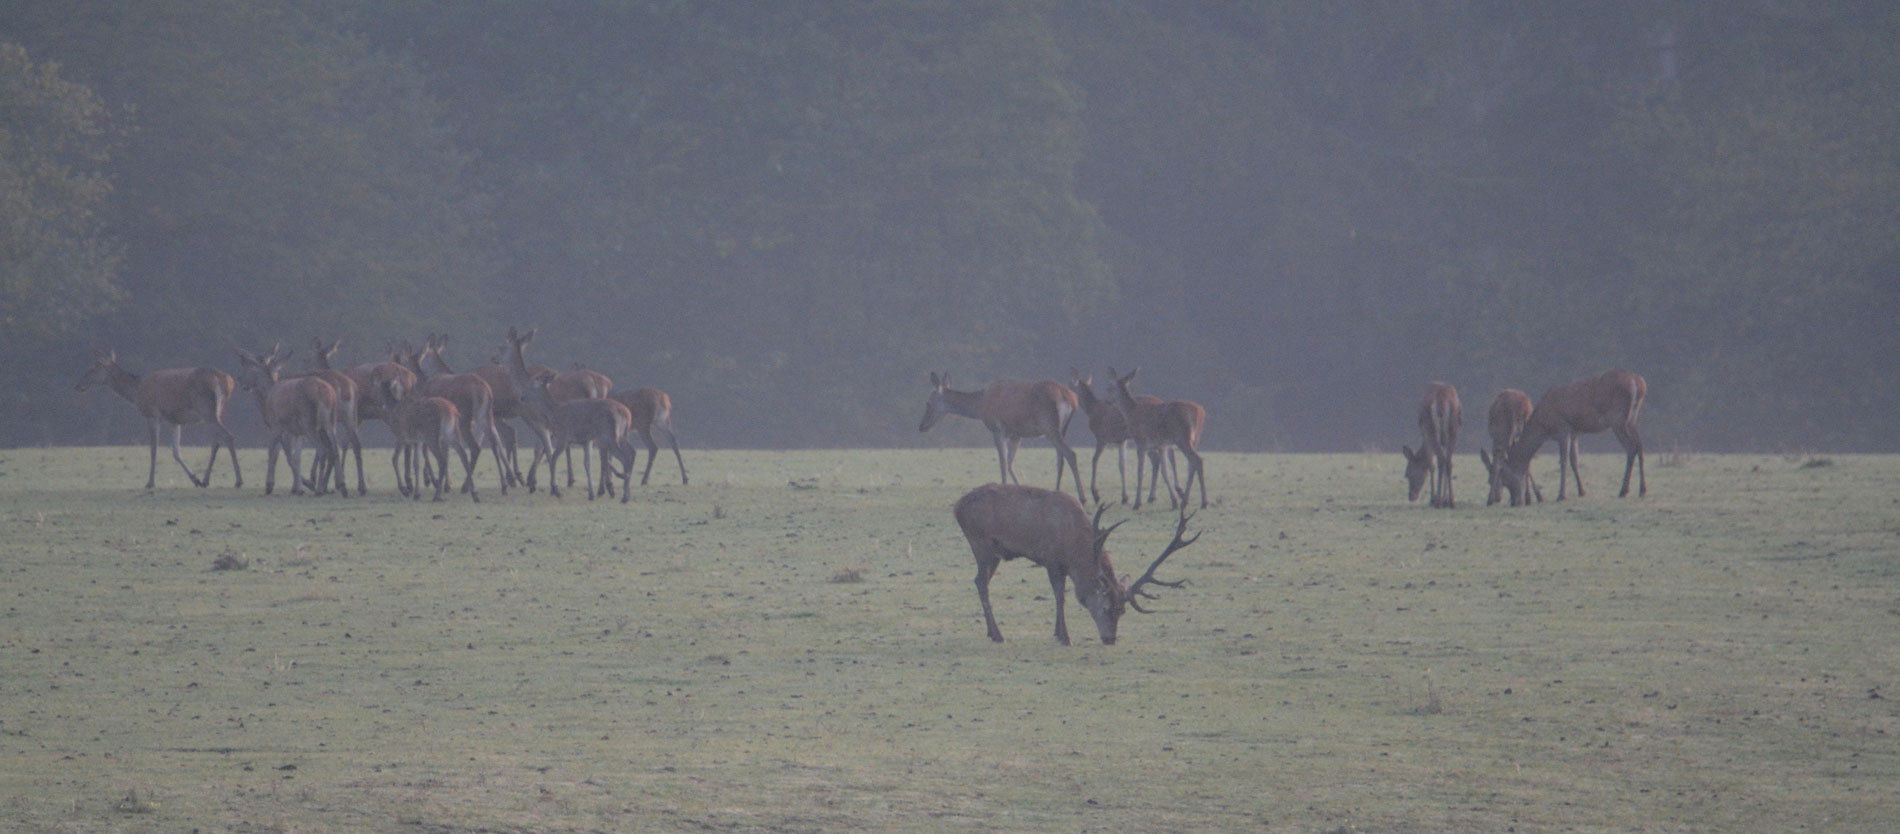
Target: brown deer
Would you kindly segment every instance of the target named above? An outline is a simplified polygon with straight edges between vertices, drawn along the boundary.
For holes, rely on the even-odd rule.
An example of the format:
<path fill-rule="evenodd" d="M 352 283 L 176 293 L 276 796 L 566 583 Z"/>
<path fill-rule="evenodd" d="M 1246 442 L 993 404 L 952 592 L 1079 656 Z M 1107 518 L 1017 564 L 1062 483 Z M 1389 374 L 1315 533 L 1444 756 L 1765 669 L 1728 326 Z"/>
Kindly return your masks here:
<path fill-rule="evenodd" d="M 1154 502 L 1154 493 L 1162 474 L 1161 453 L 1167 449 L 1171 506 L 1178 500 L 1184 507 L 1197 478 L 1200 482 L 1201 508 L 1208 507 L 1203 460 L 1197 449 L 1204 429 L 1205 411 L 1199 404 L 1184 400 L 1148 402 L 1132 394 L 1129 385 L 1139 372 L 1139 366 L 1123 377 L 1109 367 L 1109 375 L 1115 382 L 1117 393 L 1116 404 L 1132 429 L 1138 452 L 1138 470 L 1135 508 L 1139 509 L 1143 458 L 1152 457 L 1153 463 L 1149 487 L 1149 503 Z M 1176 448 L 1188 461 L 1188 473 L 1184 483 L 1174 470 L 1173 452 Z"/>
<path fill-rule="evenodd" d="M 1518 389 L 1505 389 L 1497 394 L 1489 408 L 1487 429 L 1492 445 L 1489 454 L 1481 448 L 1480 456 L 1488 475 L 1487 507 L 1499 503 L 1503 498 L 1504 488 L 1499 473 L 1509 447 L 1520 435 L 1533 410 L 1533 404 L 1528 395 Z M 1526 472 L 1526 482 L 1539 503 L 1543 500 L 1540 489 Z"/>
<path fill-rule="evenodd" d="M 592 474 L 589 447 L 599 447 L 604 477 L 612 472 L 609 455 L 622 463 L 621 502 L 630 500 L 628 485 L 634 462 L 633 451 L 627 440 L 633 422 L 630 410 L 612 399 L 579 399 L 558 403 L 550 393 L 548 379 L 535 379 L 525 362 L 524 349 L 537 332 L 531 329 L 524 334 L 511 327 L 508 333 L 507 370 L 517 391 L 521 393 L 521 415 L 537 436 L 537 451 L 528 471 L 531 479 L 541 460 L 548 460 L 550 496 L 560 497 L 560 491 L 554 475 L 555 454 L 575 444 L 581 445 L 589 501 L 596 497 Z"/>
<path fill-rule="evenodd" d="M 1076 393 L 1079 405 L 1087 417 L 1090 430 L 1097 442 L 1091 463 L 1090 495 L 1098 505 L 1101 500 L 1096 488 L 1099 459 L 1107 446 L 1114 445 L 1118 454 L 1118 472 L 1121 482 L 1121 504 L 1129 503 L 1125 470 L 1125 452 L 1128 443 L 1134 439 L 1134 435 L 1120 409 L 1114 402 L 1098 398 L 1092 386 L 1092 378 L 1081 374 L 1077 369 L 1071 368 L 1071 389 Z M 1155 404 L 1160 404 L 1159 398 L 1143 395 L 1136 400 Z"/>
<path fill-rule="evenodd" d="M 131 373 L 118 365 L 114 351 L 96 349 L 94 362 L 76 383 L 76 390 L 84 392 L 101 383 L 132 404 L 149 423 L 150 460 L 146 490 L 155 487 L 156 455 L 162 426 L 169 423 L 173 428 L 171 446 L 173 456 L 195 487 L 207 488 L 220 446 L 228 449 L 234 474 L 234 489 L 242 486 L 241 470 L 238 463 L 235 439 L 223 422 L 225 410 L 234 390 L 235 382 L 231 376 L 215 368 L 201 367 L 158 370 L 141 375 Z M 182 459 L 180 448 L 183 426 L 202 422 L 211 424 L 214 437 L 210 460 L 201 479 Z"/>
<path fill-rule="evenodd" d="M 360 405 L 368 389 L 361 389 L 352 377 L 341 371 L 327 368 L 327 356 L 320 351 L 312 361 L 313 368 L 304 372 L 290 375 L 286 379 L 306 376 L 320 378 L 333 387 L 338 395 L 334 440 L 339 448 L 335 464 L 339 468 L 344 466 L 344 453 L 353 451 L 357 468 L 359 494 L 366 494 L 367 490 L 362 461 L 362 445 L 360 439 Z M 329 476 L 325 473 L 313 478 L 321 483 Z M 339 481 L 345 477 L 340 470 L 336 476 Z M 312 341 L 321 347 L 321 339 Z"/>
<path fill-rule="evenodd" d="M 1140 578 L 1131 583 L 1117 577 L 1105 546 L 1108 536 L 1121 522 L 1104 529 L 1099 524 L 1106 505 L 1100 505 L 1091 521 L 1079 501 L 1062 492 L 1021 485 L 989 484 L 968 492 L 955 505 L 954 516 L 971 548 L 978 568 L 975 581 L 991 641 L 1005 640 L 994 618 L 988 588 L 1002 561 L 1023 557 L 1046 569 L 1056 603 L 1055 638 L 1064 645 L 1070 645 L 1064 614 L 1064 582 L 1072 579 L 1076 599 L 1092 616 L 1103 644 L 1116 643 L 1118 622 L 1128 606 L 1147 614 L 1137 598 L 1156 598 L 1142 589 L 1149 584 L 1179 588 L 1186 580 L 1170 582 L 1157 579 L 1154 572 L 1171 554 L 1194 543 L 1201 534 L 1183 538 L 1191 514 L 1182 511 L 1173 539 Z"/>
<path fill-rule="evenodd" d="M 653 437 L 653 431 L 657 429 L 665 433 L 679 468 L 683 486 L 689 483 L 677 439 L 670 422 L 671 410 L 670 399 L 666 393 L 650 386 L 629 391 L 612 391 L 607 396 L 628 408 L 633 421 L 632 425 L 648 450 L 649 456 L 642 478 L 642 486 L 646 485 L 659 448 Z"/>
<path fill-rule="evenodd" d="M 392 346 L 389 358 L 382 361 L 365 363 L 343 368 L 334 368 L 331 361 L 340 345 L 340 340 L 325 342 L 319 338 L 313 340 L 313 364 L 319 369 L 340 370 L 354 382 L 360 393 L 357 404 L 357 418 L 359 423 L 370 420 L 388 420 L 382 397 L 378 394 L 393 385 L 399 402 L 401 395 L 417 385 L 417 374 L 402 363 L 399 350 Z"/>
<path fill-rule="evenodd" d="M 500 477 L 500 490 L 505 495 L 515 480 L 502 450 L 502 443 L 495 416 L 493 388 L 477 374 L 459 374 L 452 371 L 439 354 L 448 338 L 430 335 L 421 350 L 405 347 L 400 353 L 406 366 L 417 374 L 419 387 L 424 395 L 444 397 L 454 403 L 463 418 L 458 429 L 469 449 L 471 459 L 478 467 L 481 448 L 486 447 L 494 453 Z M 473 491 L 473 485 L 465 482 L 463 491 Z"/>
<path fill-rule="evenodd" d="M 239 348 L 233 348 L 240 361 L 239 386 L 255 394 L 264 423 L 273 435 L 268 451 L 265 495 L 274 491 L 275 468 L 280 450 L 284 453 L 292 474 L 291 494 L 299 495 L 307 484 L 315 495 L 327 492 L 324 482 L 315 476 L 324 469 L 325 458 L 335 467 L 337 488 L 344 497 L 348 495 L 341 471 L 335 441 L 338 394 L 330 384 L 317 377 L 300 377 L 280 380 L 282 366 L 288 358 L 279 345 L 269 354 L 261 356 Z M 300 470 L 302 446 L 307 441 L 315 443 L 317 459 L 312 466 L 313 478 L 306 479 Z"/>
<path fill-rule="evenodd" d="M 1639 480 L 1639 497 L 1646 495 L 1646 476 L 1643 471 L 1643 446 L 1637 423 L 1647 386 L 1643 377 L 1624 369 L 1617 369 L 1548 389 L 1539 401 L 1518 439 L 1509 447 L 1499 475 L 1514 507 L 1527 503 L 1525 495 L 1530 481 L 1529 464 L 1546 440 L 1558 440 L 1560 485 L 1557 500 L 1564 500 L 1566 473 L 1577 481 L 1579 497 L 1586 494 L 1577 468 L 1576 435 L 1612 431 L 1626 452 L 1626 466 L 1619 498 L 1628 496 L 1633 469 Z"/>
<path fill-rule="evenodd" d="M 1408 446 L 1401 447 L 1407 462 L 1405 474 L 1408 486 L 1408 500 L 1415 501 L 1429 478 L 1431 485 L 1430 507 L 1439 508 L 1454 508 L 1455 504 L 1452 482 L 1453 457 L 1457 435 L 1462 423 L 1462 408 L 1454 387 L 1441 381 L 1429 384 L 1417 411 L 1417 422 L 1422 438 L 1421 447 L 1415 452 Z"/>
<path fill-rule="evenodd" d="M 1014 458 L 1022 438 L 1048 437 L 1057 450 L 1057 490 L 1061 488 L 1064 462 L 1074 475 L 1077 500 L 1084 500 L 1076 455 L 1064 439 L 1064 434 L 1077 405 L 1076 393 L 1055 380 L 1032 381 L 1008 380 L 995 382 L 978 391 L 960 391 L 949 388 L 950 375 L 931 372 L 930 379 L 932 387 L 918 431 L 926 432 L 948 413 L 980 420 L 991 432 L 998 456 L 1001 483 L 1020 482 L 1013 470 Z"/>
<path fill-rule="evenodd" d="M 403 390 L 398 381 L 388 380 L 379 398 L 379 405 L 396 437 L 396 444 L 391 460 L 400 493 L 419 501 L 421 482 L 433 483 L 434 501 L 440 502 L 447 482 L 448 450 L 452 446 L 461 460 L 471 499 L 479 503 L 479 496 L 474 486 L 474 465 L 459 430 L 461 416 L 454 403 L 444 398 L 424 395 L 415 385 Z M 435 475 L 430 477 L 430 456 L 434 458 Z"/>

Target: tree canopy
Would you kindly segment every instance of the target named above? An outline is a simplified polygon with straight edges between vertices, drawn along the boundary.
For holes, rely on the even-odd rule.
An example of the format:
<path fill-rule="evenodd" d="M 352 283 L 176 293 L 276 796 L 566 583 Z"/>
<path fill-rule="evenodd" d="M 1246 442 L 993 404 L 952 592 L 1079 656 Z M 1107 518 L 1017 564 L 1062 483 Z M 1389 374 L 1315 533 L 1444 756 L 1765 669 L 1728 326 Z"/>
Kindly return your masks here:
<path fill-rule="evenodd" d="M 1872 1 L 1541 3 L 1434 0 L 1377 4 L 1011 0 L 598 0 L 548 5 L 482 0 L 11 0 L 0 17 L 0 305 L 6 350 L 0 443 L 123 441 L 129 419 L 66 393 L 90 346 L 113 346 L 132 367 L 229 363 L 230 349 L 340 337 L 359 360 L 429 331 L 454 332 L 464 365 L 486 361 L 507 325 L 538 326 L 537 360 L 590 365 L 624 385 L 666 388 L 694 442 L 723 445 L 880 445 L 918 442 L 911 425 L 932 369 L 972 382 L 1142 365 L 1143 390 L 1206 405 L 1210 449 L 1354 449 L 1413 440 L 1410 413 L 1427 380 L 1454 382 L 1475 415 L 1499 388 L 1542 389 L 1618 365 L 1650 378 L 1646 431 L 1654 442 L 1706 449 L 1890 449 L 1900 384 L 1881 362 L 1900 353 L 1900 11 Z"/>

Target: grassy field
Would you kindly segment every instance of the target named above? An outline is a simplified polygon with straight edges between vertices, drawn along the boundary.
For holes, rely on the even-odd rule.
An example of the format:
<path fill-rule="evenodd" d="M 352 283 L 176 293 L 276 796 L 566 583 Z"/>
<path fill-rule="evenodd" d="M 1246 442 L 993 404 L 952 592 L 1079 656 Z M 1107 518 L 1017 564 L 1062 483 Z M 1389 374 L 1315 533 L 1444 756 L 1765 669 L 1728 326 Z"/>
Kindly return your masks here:
<path fill-rule="evenodd" d="M 1073 648 L 1056 645 L 1047 582 L 1039 569 L 1009 562 L 992 587 L 1006 644 L 985 640 L 971 557 L 949 513 L 957 496 L 995 474 L 989 450 L 736 452 L 686 450 L 694 485 L 681 488 L 667 459 L 629 505 L 495 491 L 486 470 L 484 502 L 409 503 L 392 494 L 386 464 L 371 470 L 372 495 L 345 500 L 262 496 L 263 455 L 246 453 L 246 487 L 232 490 L 227 460 L 205 491 L 161 459 L 159 489 L 146 493 L 144 448 L 0 450 L 0 829 L 25 832 L 1114 831 L 1118 832 L 1895 831 L 1900 818 L 1900 457 L 1655 456 L 1646 500 L 1614 498 L 1621 456 L 1585 456 L 1588 497 L 1521 510 L 1484 507 L 1476 458 L 1460 457 L 1462 507 L 1446 513 L 1403 501 L 1400 455 L 1209 455 L 1213 505 L 1193 521 L 1206 535 L 1161 571 L 1190 583 L 1122 621 L 1120 643 L 1105 648 L 1072 603 Z M 1139 513 L 1110 541 L 1122 571 L 1139 571 L 1172 533 L 1166 507 Z M 1034 448 L 1021 470 L 1046 486 L 1048 449 Z"/>

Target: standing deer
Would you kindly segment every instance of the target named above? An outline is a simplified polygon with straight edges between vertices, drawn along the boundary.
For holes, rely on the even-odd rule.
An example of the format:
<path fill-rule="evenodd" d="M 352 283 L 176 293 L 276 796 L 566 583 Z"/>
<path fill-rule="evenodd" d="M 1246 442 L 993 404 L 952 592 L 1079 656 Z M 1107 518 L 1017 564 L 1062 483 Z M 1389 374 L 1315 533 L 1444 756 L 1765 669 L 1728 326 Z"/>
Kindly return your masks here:
<path fill-rule="evenodd" d="M 339 369 L 332 367 L 331 360 L 340 345 L 340 340 L 334 340 L 327 343 L 320 339 L 313 339 L 313 362 L 318 369 L 340 370 L 354 382 L 360 393 L 357 404 L 357 418 L 359 423 L 374 419 L 388 421 L 389 417 L 384 408 L 383 397 L 379 394 L 392 386 L 398 402 L 402 395 L 417 384 L 417 374 L 402 363 L 400 351 L 392 346 L 389 358 L 382 361 L 365 363 Z"/>
<path fill-rule="evenodd" d="M 1087 417 L 1090 430 L 1097 442 L 1091 463 L 1090 495 L 1098 505 L 1101 500 L 1096 488 L 1099 459 L 1107 446 L 1114 445 L 1118 454 L 1118 472 L 1121 482 L 1121 503 L 1129 503 L 1125 470 L 1125 453 L 1128 442 L 1134 439 L 1134 434 L 1120 409 L 1114 402 L 1100 399 L 1092 387 L 1092 378 L 1081 374 L 1078 369 L 1072 368 L 1070 387 L 1076 393 L 1079 405 Z M 1155 397 L 1143 395 L 1136 400 L 1158 405 L 1161 401 Z"/>
<path fill-rule="evenodd" d="M 990 640 L 1003 643 L 1004 638 L 994 618 L 988 588 L 1002 561 L 1023 557 L 1046 569 L 1056 604 L 1055 638 L 1064 645 L 1070 645 L 1064 614 L 1064 582 L 1072 578 L 1076 599 L 1092 616 L 1103 644 L 1116 643 L 1118 622 L 1128 606 L 1145 613 L 1137 598 L 1156 598 L 1142 589 L 1148 584 L 1179 588 L 1186 580 L 1171 582 L 1156 579 L 1155 570 L 1173 553 L 1194 543 L 1200 534 L 1182 538 L 1191 515 L 1183 510 L 1172 541 L 1134 583 L 1117 577 L 1104 543 L 1121 521 L 1105 529 L 1099 523 L 1106 506 L 1101 504 L 1091 521 L 1078 501 L 1061 492 L 1020 485 L 988 484 L 968 492 L 955 504 L 954 517 L 970 545 L 977 565 L 976 584 Z"/>
<path fill-rule="evenodd" d="M 374 399 L 367 389 L 360 388 L 352 377 L 345 373 L 327 367 L 327 354 L 323 353 L 321 339 L 312 339 L 319 349 L 312 361 L 313 369 L 294 375 L 288 378 L 308 376 L 322 379 L 333 387 L 338 395 L 337 422 L 334 439 L 338 446 L 338 455 L 334 465 L 339 468 L 336 477 L 340 484 L 345 476 L 342 471 L 345 462 L 344 453 L 353 450 L 358 474 L 358 494 L 366 494 L 367 490 L 362 461 L 362 445 L 360 439 L 360 405 L 365 398 Z M 327 473 L 314 478 L 320 482 L 327 479 Z M 334 352 L 334 343 L 329 349 Z"/>
<path fill-rule="evenodd" d="M 447 481 L 448 448 L 453 446 L 463 465 L 464 475 L 472 501 L 480 502 L 474 483 L 474 465 L 459 430 L 461 416 L 454 403 L 444 398 L 424 395 L 414 386 L 401 390 L 399 381 L 386 381 L 378 400 L 397 439 L 391 461 L 396 473 L 399 493 L 420 500 L 420 481 L 433 483 L 434 501 L 440 502 Z M 434 457 L 435 475 L 430 477 L 429 456 Z"/>
<path fill-rule="evenodd" d="M 255 394 L 264 423 L 273 433 L 268 452 L 265 494 L 269 495 L 274 491 L 275 468 L 280 450 L 284 452 L 292 474 L 292 495 L 299 495 L 307 484 L 315 495 L 327 492 L 323 481 L 305 478 L 300 470 L 302 446 L 306 441 L 315 442 L 317 458 L 312 467 L 313 475 L 322 470 L 326 458 L 337 467 L 337 488 L 346 498 L 348 494 L 342 477 L 334 435 L 336 425 L 338 396 L 334 388 L 320 378 L 304 377 L 280 380 L 281 369 L 289 354 L 279 354 L 280 345 L 263 357 L 235 347 L 241 366 L 237 384 Z"/>
<path fill-rule="evenodd" d="M 1489 407 L 1487 428 L 1492 445 L 1488 455 L 1482 448 L 1479 454 L 1488 474 L 1487 507 L 1502 501 L 1504 489 L 1499 472 L 1504 462 L 1508 448 L 1521 434 L 1533 410 L 1533 405 L 1528 395 L 1518 389 L 1505 389 L 1497 394 Z M 1526 481 L 1537 501 L 1543 502 L 1541 492 L 1527 471 Z"/>
<path fill-rule="evenodd" d="M 1171 506 L 1178 500 L 1184 507 L 1196 479 L 1200 481 L 1201 509 L 1207 506 L 1203 459 L 1198 450 L 1204 426 L 1205 411 L 1199 404 L 1185 400 L 1149 402 L 1132 394 L 1128 386 L 1140 371 L 1139 366 L 1123 377 L 1109 367 L 1109 375 L 1115 382 L 1117 393 L 1116 403 L 1133 432 L 1138 451 L 1138 472 L 1135 508 L 1139 509 L 1143 458 L 1152 457 L 1154 474 L 1150 477 L 1149 502 L 1154 502 L 1154 493 L 1162 474 L 1161 452 L 1168 449 Z M 1174 472 L 1173 449 L 1178 449 L 1187 460 L 1189 469 L 1185 482 Z"/>
<path fill-rule="evenodd" d="M 238 463 L 235 439 L 223 422 L 225 409 L 234 389 L 234 378 L 218 369 L 204 367 L 158 370 L 141 375 L 131 373 L 118 365 L 114 351 L 96 349 L 94 362 L 76 383 L 76 390 L 83 392 L 102 382 L 117 394 L 133 404 L 149 424 L 150 458 L 146 490 L 155 487 L 156 457 L 161 427 L 169 422 L 173 428 L 171 447 L 174 458 L 194 485 L 201 488 L 208 486 L 220 446 L 228 449 L 234 474 L 234 489 L 242 486 L 241 470 Z M 201 422 L 210 423 L 214 436 L 211 455 L 202 479 L 181 458 L 182 426 Z"/>
<path fill-rule="evenodd" d="M 505 495 L 514 481 L 513 474 L 501 449 L 502 443 L 496 424 L 494 405 L 495 399 L 493 389 L 479 375 L 454 373 L 439 355 L 448 338 L 430 335 L 421 350 L 405 348 L 401 352 L 404 364 L 418 376 L 418 385 L 424 395 L 444 397 L 454 403 L 461 415 L 462 422 L 458 429 L 470 449 L 471 460 L 478 466 L 481 448 L 485 446 L 493 452 L 500 475 L 500 491 Z M 463 491 L 473 491 L 473 483 L 464 483 Z"/>
<path fill-rule="evenodd" d="M 632 449 L 627 440 L 632 424 L 632 415 L 625 406 L 611 399 L 583 399 L 557 403 L 549 392 L 548 380 L 534 378 L 526 365 L 523 350 L 534 335 L 534 329 L 522 334 L 511 326 L 508 335 L 507 370 L 516 389 L 521 394 L 522 414 L 539 439 L 536 454 L 529 471 L 530 478 L 543 456 L 548 462 L 550 495 L 560 497 L 560 491 L 555 476 L 555 454 L 575 444 L 581 444 L 589 501 L 595 498 L 589 447 L 599 446 L 604 475 L 611 472 L 610 455 L 622 463 L 621 502 L 630 500 L 629 481 L 634 462 Z"/>
<path fill-rule="evenodd" d="M 613 391 L 608 394 L 609 398 L 619 402 L 630 411 L 634 431 L 638 433 L 648 450 L 649 456 L 642 478 L 642 486 L 646 485 L 659 448 L 653 437 L 653 432 L 656 428 L 664 432 L 678 463 L 683 486 L 689 483 L 677 439 L 670 422 L 671 408 L 670 399 L 665 392 L 649 387 L 643 387 L 630 391 Z"/>
<path fill-rule="evenodd" d="M 980 420 L 990 430 L 998 454 L 1001 483 L 1020 482 L 1013 471 L 1013 460 L 1022 438 L 1048 437 L 1057 450 L 1057 486 L 1059 491 L 1065 462 L 1074 475 L 1077 500 L 1084 500 L 1076 455 L 1063 437 L 1069 422 L 1077 407 L 1077 396 L 1071 389 L 1053 380 L 1034 381 L 1008 380 L 995 382 L 978 391 L 968 392 L 949 389 L 950 375 L 931 372 L 930 379 L 932 387 L 918 431 L 926 432 L 948 413 Z"/>
<path fill-rule="evenodd" d="M 1525 494 L 1530 481 L 1529 464 L 1544 442 L 1554 438 L 1558 441 L 1560 478 L 1558 500 L 1564 500 L 1566 472 L 1577 481 L 1579 497 L 1585 493 L 1577 467 L 1576 435 L 1612 431 L 1626 452 L 1626 466 L 1619 498 L 1628 496 L 1632 469 L 1639 478 L 1639 497 L 1646 495 L 1646 476 L 1643 471 L 1643 446 L 1637 423 L 1647 386 L 1643 377 L 1624 369 L 1616 369 L 1548 389 L 1535 407 L 1517 441 L 1509 447 L 1499 475 L 1514 507 L 1527 503 Z"/>
<path fill-rule="evenodd" d="M 1453 386 L 1438 381 L 1427 385 L 1427 391 L 1418 408 L 1417 421 L 1422 438 L 1421 447 L 1415 452 L 1408 446 L 1401 447 L 1407 461 L 1405 475 L 1408 485 L 1408 500 L 1415 501 L 1429 477 L 1431 484 L 1430 507 L 1451 509 L 1455 504 L 1452 482 L 1452 466 L 1456 437 L 1462 423 L 1461 403 Z"/>

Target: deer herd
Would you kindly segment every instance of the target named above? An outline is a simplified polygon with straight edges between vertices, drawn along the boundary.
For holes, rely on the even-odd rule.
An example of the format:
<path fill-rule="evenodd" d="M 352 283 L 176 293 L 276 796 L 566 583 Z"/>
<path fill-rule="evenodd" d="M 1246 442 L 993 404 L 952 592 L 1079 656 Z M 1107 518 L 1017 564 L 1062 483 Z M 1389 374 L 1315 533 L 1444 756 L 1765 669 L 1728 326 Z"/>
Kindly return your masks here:
<path fill-rule="evenodd" d="M 354 455 L 357 494 L 367 493 L 360 428 L 363 421 L 382 419 L 395 440 L 391 461 L 399 494 L 417 500 L 427 488 L 437 502 L 453 487 L 450 453 L 459 461 L 460 489 L 475 502 L 482 451 L 490 452 L 500 492 L 522 485 L 534 492 L 544 461 L 549 495 L 561 495 L 556 462 L 566 455 L 566 487 L 574 486 L 572 448 L 580 446 L 586 496 L 614 495 L 617 475 L 621 503 L 629 501 L 637 434 L 649 453 L 640 484 L 647 485 L 659 448 L 652 435 L 658 430 L 671 446 L 684 486 L 689 480 L 671 424 L 671 399 L 656 389 L 615 390 L 606 376 L 576 365 L 567 372 L 528 362 L 525 354 L 537 331 L 510 329 L 492 364 L 458 374 L 442 357 L 449 338 L 431 334 L 419 349 L 400 341 L 384 359 L 338 369 L 330 366 L 339 343 L 314 339 L 310 370 L 285 372 L 290 355 L 280 345 L 261 355 L 237 347 L 238 376 L 205 366 L 135 374 L 119 366 L 115 353 L 101 350 L 75 386 L 82 392 L 102 383 L 134 405 L 151 426 L 147 490 L 155 485 L 160 431 L 169 424 L 173 457 L 195 487 L 209 487 L 220 448 L 229 449 L 234 487 L 243 486 L 234 437 L 225 425 L 226 408 L 236 389 L 251 392 L 270 435 L 264 493 L 274 491 L 278 453 L 289 462 L 292 493 L 349 495 L 346 461 Z M 1056 604 L 1054 637 L 1066 646 L 1065 585 L 1091 617 L 1103 644 L 1114 644 L 1121 615 L 1155 596 L 1146 588 L 1182 586 L 1154 576 L 1164 561 L 1200 538 L 1187 533 L 1194 485 L 1199 482 L 1199 508 L 1209 506 L 1200 444 L 1206 412 L 1198 403 L 1135 394 L 1130 388 L 1140 369 L 1122 375 L 1109 368 L 1112 396 L 1098 397 L 1091 377 L 1072 368 L 1069 382 L 1002 380 L 975 390 L 954 390 L 948 373 L 932 373 L 920 433 L 952 414 L 979 420 L 990 431 L 997 457 L 999 481 L 972 489 L 954 504 L 954 517 L 977 562 L 975 582 L 990 640 L 1003 642 L 988 591 L 1002 561 L 1024 558 L 1046 570 Z M 1617 370 L 1549 389 L 1537 403 L 1513 388 L 1497 394 L 1487 414 L 1491 449 L 1479 451 L 1489 477 L 1488 505 L 1509 498 L 1513 507 L 1544 500 L 1528 466 L 1546 440 L 1558 441 L 1560 501 L 1570 476 L 1584 495 L 1576 463 L 1576 435 L 1611 430 L 1627 452 L 1622 494 L 1627 496 L 1632 469 L 1646 495 L 1637 419 L 1646 389 L 1642 377 Z M 1117 576 L 1106 546 L 1109 535 L 1127 519 L 1105 527 L 1097 474 L 1104 450 L 1116 448 L 1121 503 L 1130 503 L 1125 450 L 1135 444 L 1134 510 L 1154 501 L 1163 484 L 1177 515 L 1172 539 L 1138 579 Z M 1453 508 L 1452 459 L 1463 414 L 1456 390 L 1446 383 L 1431 383 L 1417 409 L 1420 447 L 1404 447 L 1409 498 L 1415 501 L 1429 482 L 1431 507 Z M 1014 458 L 1023 438 L 1047 438 L 1057 453 L 1054 490 L 1020 484 Z M 179 446 L 184 425 L 208 423 L 215 438 L 201 477 L 182 457 Z M 1063 437 L 1078 410 L 1096 439 L 1086 494 L 1075 451 Z M 514 420 L 526 425 L 534 451 L 525 475 L 519 466 Z M 315 454 L 306 476 L 301 455 L 307 445 Z M 597 450 L 602 471 L 596 483 L 591 463 Z M 1063 490 L 1064 475 L 1073 477 L 1073 497 Z"/>
<path fill-rule="evenodd" d="M 616 391 L 605 375 L 578 367 L 564 372 L 525 363 L 524 351 L 536 332 L 511 330 L 496 364 L 457 374 L 441 356 L 449 337 L 430 335 L 420 350 L 403 341 L 391 346 L 386 358 L 341 369 L 331 367 L 339 342 L 314 339 L 309 370 L 286 372 L 290 353 L 277 344 L 265 355 L 234 347 L 239 366 L 237 378 L 210 366 L 134 373 L 119 366 L 115 352 L 100 350 L 75 387 L 82 392 L 102 383 L 133 404 L 149 423 L 151 452 L 146 489 L 155 486 L 158 441 L 164 426 L 172 427 L 172 455 L 195 486 L 208 487 L 219 448 L 229 448 L 235 488 L 243 485 L 234 438 L 225 424 L 226 408 L 235 390 L 252 392 L 269 436 L 264 493 L 273 493 L 279 453 L 289 462 L 292 494 L 349 494 L 346 462 L 353 454 L 358 495 L 368 491 L 362 459 L 361 424 L 371 420 L 384 420 L 395 441 L 391 462 L 399 494 L 419 500 L 426 487 L 439 502 L 455 480 L 448 463 L 451 449 L 461 464 L 461 490 L 478 502 L 477 469 L 484 449 L 491 453 L 500 492 L 525 483 L 530 491 L 537 489 L 536 470 L 545 459 L 549 494 L 561 495 L 554 473 L 559 454 L 568 453 L 567 487 L 574 485 L 570 447 L 580 444 L 588 498 L 596 497 L 591 454 L 597 449 L 602 459 L 598 493 L 612 495 L 617 462 L 622 503 L 628 500 L 630 477 L 638 456 L 630 438 L 637 433 L 649 452 L 641 483 L 647 484 L 659 448 L 653 437 L 656 430 L 671 444 L 683 485 L 689 480 L 671 424 L 671 399 L 656 388 Z M 214 434 L 213 453 L 201 477 L 183 460 L 179 446 L 184 425 L 208 423 Z M 513 418 L 527 426 L 536 448 L 526 478 L 519 469 Z M 305 446 L 315 452 L 307 476 L 301 462 Z"/>

